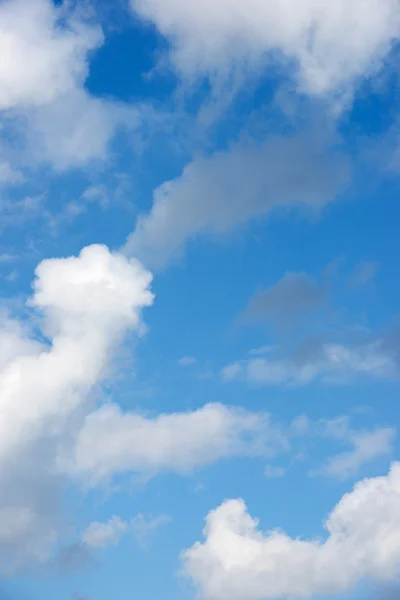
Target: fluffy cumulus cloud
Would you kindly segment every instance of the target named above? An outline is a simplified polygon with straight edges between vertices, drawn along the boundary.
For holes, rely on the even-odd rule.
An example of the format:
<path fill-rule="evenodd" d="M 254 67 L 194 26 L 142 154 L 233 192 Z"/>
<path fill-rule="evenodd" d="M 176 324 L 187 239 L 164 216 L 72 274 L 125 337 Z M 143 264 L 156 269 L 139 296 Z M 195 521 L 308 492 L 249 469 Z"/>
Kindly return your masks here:
<path fill-rule="evenodd" d="M 275 59 L 294 70 L 300 90 L 313 95 L 323 95 L 351 89 L 357 80 L 377 70 L 400 34 L 400 13 L 398 0 L 338 0 L 334 2 L 327 0 L 253 0 L 249 3 L 242 0 L 131 0 L 132 7 L 140 15 L 154 22 L 158 29 L 171 41 L 171 60 L 179 72 L 190 77 L 202 75 L 221 76 L 225 78 L 242 64 L 260 67 Z"/>
<path fill-rule="evenodd" d="M 152 473 L 162 470 L 171 470 L 177 472 L 186 473 L 220 459 L 238 455 L 262 456 L 286 446 L 286 439 L 279 430 L 270 424 L 268 416 L 225 406 L 218 404 L 210 404 L 191 412 L 159 415 L 153 418 L 130 412 L 123 413 L 118 405 L 110 404 L 102 407 L 88 416 L 78 437 L 70 470 L 96 482 L 115 474 L 132 471 Z"/>
<path fill-rule="evenodd" d="M 40 161 L 50 162 L 59 170 L 84 164 L 91 160 L 105 158 L 108 143 L 120 123 L 135 127 L 138 121 L 135 110 L 121 107 L 116 104 L 94 98 L 83 87 L 89 71 L 89 55 L 103 44 L 103 33 L 99 26 L 91 22 L 84 10 L 72 10 L 70 2 L 57 7 L 51 0 L 4 0 L 0 5 L 0 26 L 1 48 L 0 71 L 0 119 L 2 123 L 2 149 L 12 161 L 31 164 Z M 7 143 L 10 138 L 20 140 L 18 153 Z"/>
<path fill-rule="evenodd" d="M 98 387 L 109 370 L 114 351 L 127 332 L 133 331 L 140 335 L 143 331 L 141 310 L 153 303 L 153 295 L 149 289 L 152 277 L 137 261 L 109 251 L 105 246 L 95 245 L 84 248 L 77 257 L 43 260 L 37 268 L 32 295 L 27 304 L 36 313 L 32 321 L 3 318 L 0 335 L 0 485 L 2 492 L 0 503 L 0 568 L 5 571 L 16 569 L 31 561 L 47 560 L 49 550 L 57 542 L 62 529 L 61 499 L 66 485 L 84 476 L 85 482 L 98 483 L 117 474 L 131 471 L 149 474 L 162 470 L 184 473 L 229 456 L 262 456 L 286 446 L 287 441 L 279 429 L 270 425 L 269 416 L 214 404 L 191 412 L 166 414 L 151 417 L 135 412 L 123 412 L 117 404 L 96 405 Z M 84 535 L 85 548 L 107 545 L 124 533 L 125 524 L 115 519 L 106 524 L 92 524 Z M 147 524 L 139 522 L 128 526 L 136 531 Z"/>
<path fill-rule="evenodd" d="M 315 211 L 334 199 L 348 181 L 349 165 L 345 157 L 334 151 L 330 152 L 317 136 L 302 133 L 292 137 L 272 136 L 263 145 L 249 144 L 235 146 L 227 151 L 196 159 L 186 167 L 179 178 L 165 183 L 155 190 L 153 206 L 149 214 L 140 217 L 126 245 L 126 252 L 140 258 L 144 263 L 156 268 L 163 267 L 180 254 L 186 243 L 201 234 L 216 236 L 226 234 L 253 218 L 267 215 L 274 209 L 300 206 Z"/>
<path fill-rule="evenodd" d="M 387 476 L 362 480 L 356 484 L 353 490 L 341 499 L 329 516 L 325 524 L 327 534 L 325 539 L 309 539 L 291 538 L 282 531 L 276 530 L 264 533 L 258 527 L 258 521 L 250 516 L 243 500 L 229 500 L 208 514 L 204 531 L 204 541 L 197 543 L 182 554 L 185 571 L 198 587 L 203 597 L 212 600 L 258 600 L 294 598 L 308 598 L 314 595 L 336 594 L 344 592 L 360 581 L 374 579 L 387 583 L 396 579 L 399 573 L 400 559 L 400 463 L 395 463 Z"/>
<path fill-rule="evenodd" d="M 293 355 L 287 358 L 251 358 L 229 364 L 222 371 L 222 376 L 225 381 L 241 380 L 256 385 L 304 385 L 319 380 L 328 383 L 336 383 L 347 382 L 360 377 L 365 377 L 386 380 L 398 379 L 399 373 L 399 365 L 395 350 L 387 346 L 386 340 L 378 340 L 370 343 L 351 345 L 314 342 L 305 344 Z"/>
<path fill-rule="evenodd" d="M 57 453 L 67 447 L 77 418 L 82 410 L 89 410 L 93 390 L 102 377 L 110 359 L 113 347 L 128 330 L 141 331 L 141 309 L 151 304 L 154 298 L 148 288 L 152 276 L 138 264 L 110 251 L 102 245 L 84 248 L 78 257 L 44 260 L 37 268 L 33 294 L 28 304 L 37 312 L 41 330 L 40 336 L 26 329 L 21 322 L 11 319 L 3 319 L 0 336 L 0 484 L 2 491 L 0 503 L 0 562 L 3 569 L 17 568 L 26 561 L 46 559 L 48 547 L 57 539 L 60 500 L 64 483 L 63 475 L 58 472 Z"/>

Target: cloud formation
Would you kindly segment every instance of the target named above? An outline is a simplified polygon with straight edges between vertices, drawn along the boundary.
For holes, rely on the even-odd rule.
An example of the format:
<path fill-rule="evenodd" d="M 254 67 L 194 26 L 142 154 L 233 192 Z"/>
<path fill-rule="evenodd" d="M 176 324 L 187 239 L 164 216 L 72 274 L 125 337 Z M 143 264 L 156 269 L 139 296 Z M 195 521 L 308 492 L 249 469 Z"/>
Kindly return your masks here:
<path fill-rule="evenodd" d="M 221 376 L 226 381 L 241 380 L 251 384 L 260 385 L 305 385 L 317 380 L 327 383 L 339 383 L 348 382 L 360 377 L 387 380 L 396 379 L 399 375 L 399 365 L 395 350 L 389 347 L 386 340 L 382 339 L 372 342 L 349 345 L 315 342 L 306 344 L 297 350 L 297 352 L 287 358 L 251 358 L 229 364 L 222 369 Z"/>
<path fill-rule="evenodd" d="M 85 165 L 90 161 L 105 158 L 109 142 L 120 124 L 136 128 L 138 122 L 137 109 L 92 97 L 85 88 L 85 82 L 89 72 L 89 55 L 103 44 L 104 39 L 101 27 L 89 19 L 84 9 L 72 9 L 70 2 L 57 6 L 50 0 L 5 0 L 0 5 L 0 35 L 2 42 L 0 69 L 0 119 L 2 127 L 0 145 L 7 159 L 24 167 L 42 162 L 49 163 L 59 170 Z M 10 138 L 18 140 L 18 152 L 9 142 Z"/>
<path fill-rule="evenodd" d="M 172 260 L 180 256 L 186 244 L 200 235 L 215 237 L 227 234 L 255 217 L 267 217 L 272 210 L 300 207 L 317 212 L 340 193 L 348 181 L 350 167 L 346 158 L 339 153 L 328 149 L 316 138 L 307 134 L 299 134 L 291 137 L 271 137 L 262 145 L 237 145 L 226 151 L 216 153 L 208 157 L 197 158 L 187 165 L 179 178 L 165 183 L 155 190 L 153 205 L 149 214 L 140 216 L 133 232 L 129 237 L 125 249 L 128 255 L 136 256 L 151 268 L 163 268 Z"/>
<path fill-rule="evenodd" d="M 251 4 L 238 0 L 138 0 L 131 0 L 132 8 L 142 17 L 153 22 L 161 33 L 169 39 L 171 60 L 178 73 L 186 77 L 208 76 L 213 80 L 228 79 L 230 75 L 241 67 L 261 69 L 276 61 L 295 75 L 300 91 L 317 96 L 351 91 L 360 79 L 376 72 L 400 35 L 400 17 L 398 0 L 353 0 L 349 3 L 344 0 L 252 0 Z"/>
<path fill-rule="evenodd" d="M 272 426 L 267 415 L 211 403 L 192 412 L 166 414 L 150 417 L 134 411 L 124 412 L 117 404 L 109 403 L 96 408 L 98 387 L 109 370 L 114 351 L 128 332 L 143 333 L 141 310 L 153 303 L 153 295 L 149 288 L 153 276 L 137 261 L 109 251 L 105 246 L 93 245 L 83 249 L 78 256 L 61 259 L 46 259 L 37 266 L 32 295 L 27 304 L 35 312 L 34 329 L 29 329 L 29 320 L 3 319 L 0 335 L 0 486 L 3 491 L 0 501 L 0 570 L 11 571 L 31 562 L 47 560 L 51 549 L 58 541 L 62 528 L 61 500 L 66 485 L 74 481 L 95 484 L 122 473 L 138 472 L 150 475 L 163 470 L 184 473 L 222 459 L 235 456 L 262 456 L 287 446 L 286 438 L 277 427 Z M 106 544 L 123 533 L 124 525 L 114 520 L 105 525 L 93 524 L 85 533 L 84 540 L 87 546 Z M 78 555 L 83 556 L 81 548 L 66 550 L 62 560 L 69 566 Z M 147 523 L 138 522 L 134 524 L 139 535 Z"/>
<path fill-rule="evenodd" d="M 323 475 L 343 479 L 356 475 L 363 466 L 381 457 L 388 456 L 392 453 L 394 441 L 396 436 L 396 429 L 392 427 L 376 427 L 369 430 L 351 428 L 349 417 L 339 417 L 332 419 L 321 419 L 313 427 L 307 419 L 303 424 L 302 434 L 313 434 L 322 438 L 335 440 L 350 446 L 350 449 L 328 458 L 323 465 L 310 474 L 316 475 Z"/>
<path fill-rule="evenodd" d="M 204 531 L 204 542 L 198 542 L 181 554 L 185 571 L 196 585 L 204 598 L 211 600 L 259 600 L 293 598 L 306 598 L 315 595 L 339 594 L 347 591 L 357 583 L 367 579 L 385 582 L 396 581 L 400 560 L 400 463 L 394 463 L 388 475 L 364 480 L 357 483 L 351 492 L 343 496 L 329 516 L 325 524 L 327 535 L 324 540 L 291 538 L 279 529 L 264 533 L 258 527 L 258 521 L 249 515 L 245 503 L 241 500 L 229 500 L 208 514 Z"/>
<path fill-rule="evenodd" d="M 57 539 L 60 523 L 60 502 L 65 481 L 58 464 L 58 454 L 66 452 L 81 413 L 91 409 L 93 391 L 104 375 L 114 348 L 128 330 L 141 331 L 141 310 L 152 303 L 153 297 L 148 288 L 152 276 L 136 262 L 111 252 L 104 246 L 91 246 L 83 249 L 78 257 L 44 260 L 38 266 L 29 305 L 38 312 L 41 340 L 21 322 L 11 319 L 4 320 L 0 332 L 0 485 L 3 491 L 0 502 L 0 565 L 3 570 L 11 570 L 33 560 L 45 560 L 49 549 Z"/>
<path fill-rule="evenodd" d="M 164 414 L 152 418 L 133 412 L 123 412 L 118 405 L 108 404 L 88 416 L 78 436 L 72 461 L 69 468 L 71 472 L 84 477 L 86 481 L 96 483 L 113 475 L 126 472 L 142 472 L 150 474 L 165 470 L 181 473 L 188 473 L 195 469 L 225 458 L 236 456 L 261 456 L 285 448 L 287 441 L 278 428 L 270 425 L 268 416 L 218 404 L 209 404 L 192 412 Z"/>
<path fill-rule="evenodd" d="M 161 515 L 154 517 L 146 517 L 142 513 L 138 513 L 135 517 L 128 521 L 122 519 L 118 516 L 113 516 L 106 522 L 93 522 L 86 528 L 81 537 L 81 543 L 87 548 L 94 551 L 103 550 L 111 546 L 117 545 L 125 535 L 131 534 L 140 546 L 145 547 L 151 540 L 158 528 L 171 522 L 171 518 L 167 515 Z"/>
<path fill-rule="evenodd" d="M 121 539 L 128 529 L 128 524 L 119 517 L 114 515 L 107 523 L 96 522 L 92 522 L 82 534 L 82 542 L 88 547 L 92 549 L 103 549 L 111 545 L 116 545 Z"/>
<path fill-rule="evenodd" d="M 281 327 L 295 321 L 306 313 L 321 306 L 327 297 L 323 286 L 313 277 L 304 273 L 300 273 L 288 272 L 277 282 L 265 290 L 259 291 L 250 299 L 247 307 L 239 318 L 241 322 L 261 321 L 268 320 Z"/>

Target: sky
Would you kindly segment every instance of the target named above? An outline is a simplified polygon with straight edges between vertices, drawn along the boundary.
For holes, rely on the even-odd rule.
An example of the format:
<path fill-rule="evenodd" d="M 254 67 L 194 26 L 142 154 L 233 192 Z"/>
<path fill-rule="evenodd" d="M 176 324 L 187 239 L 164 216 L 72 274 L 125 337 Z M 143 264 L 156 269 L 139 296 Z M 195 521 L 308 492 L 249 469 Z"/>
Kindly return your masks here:
<path fill-rule="evenodd" d="M 400 0 L 0 0 L 0 600 L 396 600 L 400 594 L 400 444 L 398 435 L 400 362 L 399 205 L 400 173 Z"/>

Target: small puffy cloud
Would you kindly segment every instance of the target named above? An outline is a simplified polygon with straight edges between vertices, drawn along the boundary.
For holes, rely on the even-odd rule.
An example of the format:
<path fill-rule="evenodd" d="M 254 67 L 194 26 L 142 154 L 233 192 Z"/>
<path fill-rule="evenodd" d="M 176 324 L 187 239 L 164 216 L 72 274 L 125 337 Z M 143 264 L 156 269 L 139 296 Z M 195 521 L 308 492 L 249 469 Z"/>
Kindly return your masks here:
<path fill-rule="evenodd" d="M 96 522 L 92 522 L 82 534 L 82 542 L 88 547 L 92 549 L 103 549 L 109 546 L 118 544 L 121 539 L 128 529 L 128 524 L 119 517 L 114 515 L 107 523 Z"/>
<path fill-rule="evenodd" d="M 253 0 L 250 5 L 240 0 L 131 0 L 132 8 L 142 17 L 153 22 L 161 33 L 168 38 L 171 44 L 170 54 L 172 63 L 180 74 L 187 77 L 209 76 L 212 82 L 219 86 L 241 68 L 256 68 L 260 70 L 275 61 L 295 74 L 300 90 L 315 96 L 335 95 L 352 90 L 360 78 L 369 76 L 378 70 L 400 35 L 400 18 L 397 0 L 353 0 L 349 2 L 342 0 Z"/>
<path fill-rule="evenodd" d="M 323 143 L 314 136 L 300 134 L 290 137 L 271 137 L 262 145 L 237 145 L 226 151 L 195 159 L 187 165 L 179 178 L 165 183 L 155 190 L 153 205 L 149 214 L 140 216 L 133 232 L 128 238 L 125 250 L 128 254 L 139 257 L 145 264 L 155 268 L 162 268 L 181 254 L 186 244 L 200 235 L 219 236 L 229 233 L 254 218 L 267 216 L 272 210 L 281 208 L 300 207 L 316 211 L 335 198 L 349 180 L 349 165 L 347 159 L 337 152 L 329 151 Z"/>
<path fill-rule="evenodd" d="M 108 404 L 88 416 L 78 436 L 72 462 L 68 467 L 71 472 L 95 483 L 117 474 L 127 472 L 144 472 L 151 473 L 163 470 L 186 473 L 219 460 L 235 456 L 262 456 L 287 446 L 286 439 L 279 429 L 270 424 L 268 415 L 248 412 L 243 410 L 218 404 L 209 404 L 192 412 L 164 414 L 152 418 L 133 412 L 123 412 L 116 404 Z"/>
<path fill-rule="evenodd" d="M 326 520 L 325 527 L 327 533 L 324 539 L 312 539 L 306 540 L 290 537 L 278 529 L 264 533 L 258 527 L 258 520 L 250 516 L 243 500 L 229 500 L 208 514 L 204 531 L 204 541 L 198 542 L 181 554 L 185 572 L 193 581 L 204 598 L 211 600 L 263 600 L 281 598 L 301 598 L 344 593 L 363 580 L 374 580 L 388 583 L 397 579 L 400 560 L 400 463 L 394 463 L 388 475 L 364 480 L 357 483 L 351 492 L 343 496 Z"/>
<path fill-rule="evenodd" d="M 278 325 L 282 326 L 296 320 L 312 309 L 316 309 L 324 303 L 326 296 L 323 286 L 313 277 L 304 273 L 298 273 L 288 272 L 279 281 L 263 291 L 257 292 L 250 300 L 246 308 L 240 317 L 240 321 L 244 322 L 255 321 L 269 320 Z"/>
<path fill-rule="evenodd" d="M 396 379 L 399 374 L 399 366 L 396 356 L 387 345 L 385 339 L 369 343 L 350 346 L 340 344 L 318 343 L 300 348 L 296 354 L 287 358 L 250 358 L 227 365 L 222 370 L 221 374 L 224 381 L 242 380 L 255 385 L 305 385 L 317 380 L 327 383 L 336 383 L 347 382 L 357 377 L 367 377 L 386 380 Z"/>

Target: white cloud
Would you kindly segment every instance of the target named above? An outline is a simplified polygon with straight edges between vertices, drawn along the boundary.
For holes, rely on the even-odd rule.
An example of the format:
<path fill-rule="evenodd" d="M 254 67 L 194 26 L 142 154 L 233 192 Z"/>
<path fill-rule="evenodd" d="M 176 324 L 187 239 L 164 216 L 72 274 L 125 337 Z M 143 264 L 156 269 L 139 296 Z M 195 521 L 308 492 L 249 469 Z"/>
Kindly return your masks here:
<path fill-rule="evenodd" d="M 258 529 L 258 521 L 250 516 L 242 500 L 229 500 L 207 515 L 204 532 L 205 540 L 197 543 L 182 554 L 185 570 L 198 587 L 203 597 L 212 600 L 264 600 L 276 598 L 306 598 L 314 595 L 337 594 L 348 590 L 357 583 L 364 580 L 393 581 L 397 578 L 400 561 L 400 463 L 394 463 L 388 475 L 364 480 L 356 484 L 352 491 L 343 497 L 329 516 L 325 524 L 327 535 L 325 540 L 291 538 L 279 529 L 264 533 Z"/>
<path fill-rule="evenodd" d="M 147 265 L 158 268 L 164 267 L 168 262 L 179 256 L 187 242 L 201 235 L 217 236 L 229 233 L 252 218 L 268 215 L 275 208 L 303 207 L 317 211 L 337 195 L 348 181 L 349 165 L 346 158 L 333 151 L 329 152 L 324 144 L 314 136 L 299 134 L 292 137 L 271 137 L 262 145 L 234 146 L 228 151 L 196 159 L 186 167 L 179 178 L 165 183 L 155 190 L 153 206 L 149 214 L 140 217 L 126 244 L 126 252 L 138 257 Z"/>
<path fill-rule="evenodd" d="M 86 164 L 94 160 L 104 160 L 107 156 L 109 142 L 119 127 L 127 126 L 133 129 L 137 128 L 139 124 L 139 111 L 134 107 L 128 109 L 121 105 L 89 96 L 85 91 L 77 89 L 49 105 L 44 109 L 27 111 L 20 121 L 27 125 L 26 140 L 26 152 L 35 158 L 36 162 L 51 162 L 53 167 L 60 171 Z"/>
<path fill-rule="evenodd" d="M 51 0 L 5 0 L 0 5 L 0 34 L 1 44 L 0 75 L 0 118 L 3 124 L 3 154 L 9 153 L 12 163 L 19 162 L 22 167 L 43 161 L 52 163 L 55 168 L 61 170 L 82 165 L 89 161 L 105 157 L 108 144 L 119 124 L 136 127 L 138 121 L 136 108 L 128 109 L 114 103 L 93 98 L 85 89 L 84 84 L 89 72 L 89 55 L 103 44 L 103 34 L 101 28 L 90 20 L 83 10 L 72 10 L 70 2 L 57 7 Z M 7 138 L 19 139 L 18 152 L 12 147 L 7 147 Z"/>
<path fill-rule="evenodd" d="M 275 61 L 295 70 L 300 90 L 313 95 L 322 95 L 350 90 L 359 78 L 369 75 L 378 69 L 400 34 L 400 16 L 398 0 L 335 0 L 253 0 L 247 3 L 239 0 L 131 0 L 132 7 L 139 15 L 154 22 L 158 30 L 171 41 L 171 59 L 177 70 L 186 77 L 210 76 L 212 81 L 228 80 L 230 75 L 242 67 L 264 67 Z"/>
<path fill-rule="evenodd" d="M 349 420 L 346 416 L 329 420 L 323 420 L 316 424 L 316 433 L 325 437 L 329 437 L 343 442 L 351 446 L 351 450 L 340 453 L 328 459 L 323 466 L 312 473 L 318 475 L 325 475 L 344 479 L 357 473 L 361 467 L 377 458 L 390 455 L 393 450 L 393 446 L 396 435 L 396 429 L 387 427 L 377 427 L 372 430 L 356 430 L 350 427 Z"/>
<path fill-rule="evenodd" d="M 104 549 L 109 546 L 118 544 L 121 539 L 128 529 L 128 524 L 119 517 L 114 515 L 107 523 L 96 522 L 92 522 L 82 534 L 82 542 L 88 547 L 92 549 Z"/>
<path fill-rule="evenodd" d="M 91 246 L 82 250 L 78 257 L 45 260 L 37 267 L 33 295 L 28 303 L 37 311 L 42 335 L 49 343 L 41 342 L 17 320 L 3 319 L 0 336 L 0 485 L 2 492 L 0 505 L 0 569 L 7 570 L 17 568 L 32 560 L 43 560 L 58 536 L 60 524 L 60 500 L 65 483 L 63 475 L 57 471 L 57 454 L 67 451 L 82 410 L 86 413 L 92 405 L 91 395 L 108 365 L 113 347 L 128 330 L 141 331 L 140 309 L 151 304 L 154 298 L 148 289 L 152 276 L 139 263 L 111 253 L 104 246 Z"/>
<path fill-rule="evenodd" d="M 104 246 L 94 245 L 83 249 L 77 257 L 44 260 L 37 266 L 32 296 L 27 304 L 35 313 L 30 320 L 3 319 L 0 334 L 0 485 L 2 492 L 0 503 L 0 570 L 11 571 L 33 561 L 47 560 L 51 549 L 62 534 L 63 518 L 60 508 L 65 487 L 71 482 L 100 483 L 104 478 L 130 471 L 151 475 L 161 470 L 185 473 L 224 458 L 235 456 L 265 456 L 287 447 L 287 439 L 277 427 L 271 425 L 267 415 L 214 404 L 186 413 L 174 413 L 148 417 L 133 411 L 124 413 L 117 404 L 108 404 L 96 409 L 97 388 L 109 370 L 114 349 L 128 331 L 142 332 L 141 310 L 154 302 L 149 288 L 152 276 L 136 261 L 110 251 Z M 84 534 L 88 546 L 106 544 L 124 531 L 124 525 L 114 520 L 104 526 L 95 523 Z M 128 526 L 136 536 L 144 535 L 144 527 L 155 528 L 158 522 L 138 520 Z"/>
<path fill-rule="evenodd" d="M 296 356 L 281 359 L 257 358 L 248 359 L 230 364 L 222 369 L 222 376 L 225 381 L 241 380 L 258 385 L 304 385 L 316 380 L 321 380 L 327 383 L 337 383 L 346 382 L 355 377 L 368 377 L 380 379 L 395 379 L 399 373 L 399 366 L 393 354 L 385 346 L 384 340 L 353 346 L 347 346 L 339 344 L 318 343 L 315 347 L 305 348 L 298 352 Z"/>
<path fill-rule="evenodd" d="M 0 66 L 0 109 L 8 109 L 17 107 L 38 106 L 48 105 L 58 98 L 74 90 L 82 85 L 88 74 L 87 53 L 97 48 L 103 43 L 103 35 L 100 27 L 91 25 L 71 15 L 64 8 L 57 8 L 50 0 L 5 0 L 0 6 L 0 33 L 2 45 L 2 52 Z M 63 17 L 67 17 L 67 23 L 62 22 Z"/>
<path fill-rule="evenodd" d="M 171 522 L 171 518 L 167 515 L 152 516 L 146 517 L 142 513 L 138 513 L 132 520 L 126 521 L 115 515 L 106 522 L 93 522 L 86 528 L 81 537 L 81 542 L 88 548 L 92 550 L 103 550 L 110 546 L 114 546 L 118 544 L 124 536 L 129 534 L 133 536 L 138 544 L 144 547 L 149 543 L 156 532 L 158 528 Z"/>
<path fill-rule="evenodd" d="M 130 525 L 132 533 L 137 543 L 142 547 L 146 547 L 152 539 L 157 530 L 161 527 L 170 523 L 173 520 L 167 515 L 161 515 L 154 517 L 147 517 L 140 513 L 131 521 Z"/>
<path fill-rule="evenodd" d="M 14 170 L 8 162 L 0 162 L 0 185 L 19 183 L 24 180 L 22 174 L 18 171 Z"/>
<path fill-rule="evenodd" d="M 117 404 L 109 404 L 89 415 L 78 437 L 72 464 L 69 465 L 71 472 L 83 476 L 86 482 L 96 483 L 115 474 L 132 471 L 153 473 L 162 470 L 170 470 L 180 473 L 186 473 L 224 458 L 235 456 L 262 456 L 286 447 L 286 439 L 278 429 L 270 425 L 268 416 L 218 404 L 209 404 L 193 412 L 164 414 L 151 418 L 132 412 L 123 413 Z"/>

